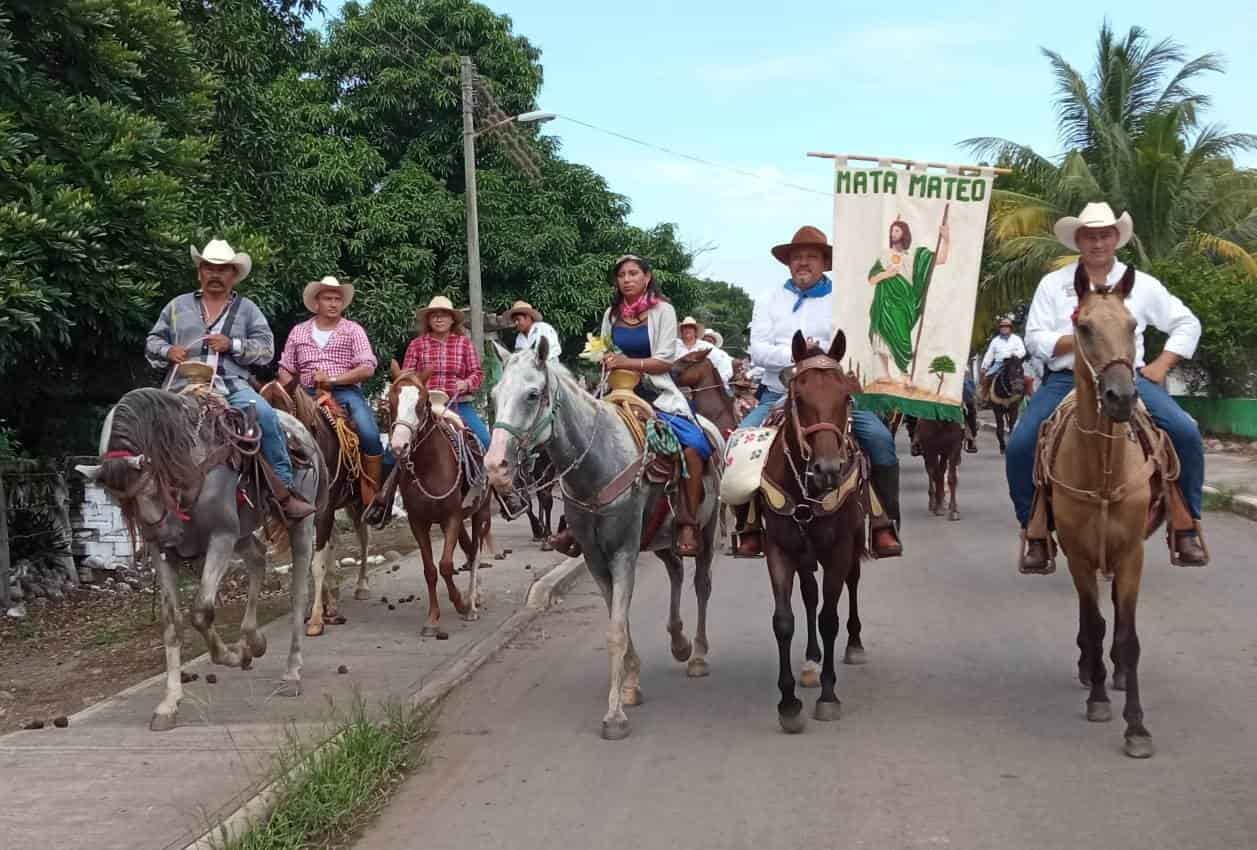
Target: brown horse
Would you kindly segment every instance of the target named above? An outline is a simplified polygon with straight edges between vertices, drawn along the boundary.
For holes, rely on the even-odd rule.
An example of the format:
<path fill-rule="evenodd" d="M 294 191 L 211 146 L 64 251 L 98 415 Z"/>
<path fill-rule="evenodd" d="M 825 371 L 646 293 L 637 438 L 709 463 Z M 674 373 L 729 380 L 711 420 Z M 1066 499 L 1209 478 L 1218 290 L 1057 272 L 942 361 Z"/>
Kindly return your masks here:
<path fill-rule="evenodd" d="M 741 418 L 736 411 L 734 399 L 726 390 L 724 383 L 715 367 L 708 358 L 712 349 L 702 349 L 690 353 L 677 360 L 673 367 L 672 376 L 675 383 L 690 400 L 692 409 L 716 425 L 726 439 L 736 428 Z"/>
<path fill-rule="evenodd" d="M 928 478 L 928 509 L 935 515 L 942 515 L 944 499 L 949 493 L 948 510 L 949 519 L 954 521 L 961 519 L 957 504 L 958 469 L 961 462 L 961 454 L 965 433 L 962 423 L 927 419 L 919 419 L 915 427 L 914 441 L 923 456 Z"/>
<path fill-rule="evenodd" d="M 1131 438 L 1129 423 L 1136 403 L 1134 320 L 1124 303 L 1134 283 L 1133 266 L 1112 289 L 1093 292 L 1081 264 L 1075 284 L 1079 299 L 1074 338 L 1077 363 L 1075 370 L 1076 413 L 1061 438 L 1055 460 L 1047 471 L 1058 540 L 1066 556 L 1079 599 L 1079 678 L 1090 689 L 1086 714 L 1089 721 L 1104 722 L 1111 719 L 1103 651 L 1106 624 L 1099 607 L 1098 572 L 1111 572 L 1115 623 L 1112 653 L 1115 689 L 1126 688 L 1124 752 L 1134 758 L 1147 758 L 1155 752 L 1151 737 L 1143 722 L 1138 675 L 1140 645 L 1136 630 L 1136 605 L 1142 574 L 1145 530 L 1152 494 L 1147 466 L 1140 444 Z"/>
<path fill-rule="evenodd" d="M 306 624 L 306 634 L 311 637 L 323 635 L 325 624 L 340 625 L 346 621 L 338 608 L 340 577 L 335 554 L 335 515 L 337 510 L 344 510 L 352 522 L 359 544 L 359 570 L 354 593 L 354 599 L 367 599 L 370 595 L 367 573 L 367 556 L 370 532 L 363 516 L 365 509 L 360 487 L 361 470 L 353 470 L 343 457 L 341 443 L 329 422 L 314 400 L 299 384 L 294 384 L 291 392 L 277 381 L 270 381 L 258 393 L 274 408 L 291 414 L 309 429 L 314 437 L 331 476 L 327 504 L 316 514 L 314 555 L 311 567 L 312 592 L 310 613 Z"/>
<path fill-rule="evenodd" d="M 431 370 L 416 374 L 413 370 L 403 371 L 394 366 L 388 402 L 391 416 L 390 442 L 398 467 L 398 482 L 410 527 L 420 548 L 428 592 L 428 615 L 421 636 L 439 635 L 440 610 L 437 598 L 438 570 L 445 583 L 451 603 L 464 619 L 473 620 L 478 617 L 479 598 L 478 575 L 481 548 L 489 533 L 491 517 L 490 491 L 484 480 L 483 453 L 473 434 L 434 412 L 427 388 Z M 460 542 L 467 559 L 470 579 L 466 598 L 459 591 L 455 582 L 454 553 Z M 443 530 L 443 545 L 439 563 L 434 561 L 430 530 L 435 523 Z M 464 517 L 471 518 L 470 534 L 464 532 Z"/>
<path fill-rule="evenodd" d="M 864 662 L 856 600 L 861 558 L 865 555 L 865 508 L 860 491 L 865 467 L 860 448 L 848 429 L 851 395 L 859 386 L 840 366 L 846 344 L 844 332 L 838 331 L 827 353 L 809 345 L 800 331 L 792 339 L 794 373 L 788 388 L 784 421 L 770 448 L 763 473 L 764 489 L 757 496 L 765 522 L 766 554 L 775 603 L 772 625 L 779 649 L 779 723 L 786 732 L 801 732 L 805 725 L 801 702 L 795 695 L 791 664 L 791 643 L 794 631 L 792 599 L 794 577 L 797 573 L 808 617 L 808 662 L 821 661 L 820 694 L 813 714 L 818 721 L 837 720 L 841 705 L 835 691 L 834 645 L 839 628 L 838 606 L 844 583 L 852 593 L 845 663 Z M 822 604 L 818 622 L 825 653 L 815 646 L 817 590 L 815 571 L 818 564 L 823 569 Z"/>

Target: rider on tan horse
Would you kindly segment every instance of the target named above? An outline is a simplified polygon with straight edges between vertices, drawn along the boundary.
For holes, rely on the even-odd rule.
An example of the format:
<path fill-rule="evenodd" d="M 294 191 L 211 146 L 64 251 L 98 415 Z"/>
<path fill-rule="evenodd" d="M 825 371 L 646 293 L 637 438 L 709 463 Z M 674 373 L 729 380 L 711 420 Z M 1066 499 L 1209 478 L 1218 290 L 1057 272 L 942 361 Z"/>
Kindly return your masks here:
<path fill-rule="evenodd" d="M 363 471 L 372 483 L 372 490 L 378 490 L 386 473 L 385 465 L 392 467 L 392 458 L 383 447 L 376 417 L 361 388 L 361 384 L 373 375 L 377 367 L 377 360 L 362 325 L 343 317 L 343 313 L 354 300 L 355 290 L 351 283 L 342 283 L 332 276 L 325 276 L 321 280 L 308 283 L 303 294 L 303 303 L 314 316 L 293 328 L 288 337 L 280 361 L 278 376 L 280 383 L 289 388 L 296 377 L 312 397 L 320 390 L 328 391 L 349 417 L 360 440 Z"/>
<path fill-rule="evenodd" d="M 1031 355 L 1048 361 L 1043 386 L 1032 396 L 1009 442 L 1006 459 L 1007 479 L 1018 521 L 1025 530 L 1030 520 L 1035 491 L 1033 475 L 1040 426 L 1074 387 L 1075 347 L 1072 322 L 1079 303 L 1074 282 L 1080 263 L 1093 289 L 1113 286 L 1127 273 L 1127 265 L 1116 259 L 1116 252 L 1132 239 L 1133 224 L 1128 212 L 1117 218 L 1107 203 L 1089 203 L 1077 217 L 1064 217 L 1055 226 L 1056 237 L 1068 248 L 1079 253 L 1079 260 L 1045 276 L 1038 286 L 1026 322 L 1026 343 Z M 1176 363 L 1193 355 L 1201 333 L 1200 322 L 1181 301 L 1152 276 L 1136 271 L 1126 306 L 1134 319 L 1136 391 L 1155 423 L 1168 434 L 1182 464 L 1177 486 L 1195 523 L 1193 528 L 1176 530 L 1171 541 L 1177 564 L 1202 566 L 1209 560 L 1199 534 L 1204 476 L 1204 458 L 1201 434 L 1194 420 L 1180 408 L 1162 386 L 1167 373 Z M 1019 569 L 1027 573 L 1049 573 L 1051 558 L 1047 539 L 1028 538 Z M 1151 324 L 1169 335 L 1161 354 L 1150 363 L 1144 364 L 1144 329 Z"/>

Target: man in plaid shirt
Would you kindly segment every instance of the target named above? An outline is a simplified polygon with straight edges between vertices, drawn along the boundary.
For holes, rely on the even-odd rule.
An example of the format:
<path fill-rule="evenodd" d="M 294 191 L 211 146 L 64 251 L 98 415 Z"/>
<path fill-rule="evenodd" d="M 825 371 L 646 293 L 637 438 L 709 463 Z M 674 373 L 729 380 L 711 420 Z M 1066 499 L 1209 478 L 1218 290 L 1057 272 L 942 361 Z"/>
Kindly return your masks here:
<path fill-rule="evenodd" d="M 484 373 L 472 341 L 464 332 L 461 312 L 456 313 L 451 302 L 442 296 L 434 297 L 428 307 L 418 311 L 417 321 L 421 334 L 409 344 L 403 359 L 403 369 L 412 369 L 418 372 L 431 369 L 432 374 L 427 383 L 428 388 L 441 390 L 450 397 L 452 407 L 476 436 L 484 449 L 490 442 L 489 429 L 468 399 L 483 383 Z"/>
<path fill-rule="evenodd" d="M 280 360 L 279 381 L 289 387 L 295 377 L 312 396 L 319 388 L 328 390 L 349 416 L 360 439 L 364 471 L 378 489 L 392 461 L 391 453 L 385 452 L 375 415 L 359 385 L 376 371 L 377 361 L 363 327 L 341 315 L 354 298 L 354 285 L 340 282 L 334 277 L 326 275 L 322 280 L 308 283 L 303 294 L 305 305 L 314 315 L 311 319 L 296 326 L 289 334 Z"/>

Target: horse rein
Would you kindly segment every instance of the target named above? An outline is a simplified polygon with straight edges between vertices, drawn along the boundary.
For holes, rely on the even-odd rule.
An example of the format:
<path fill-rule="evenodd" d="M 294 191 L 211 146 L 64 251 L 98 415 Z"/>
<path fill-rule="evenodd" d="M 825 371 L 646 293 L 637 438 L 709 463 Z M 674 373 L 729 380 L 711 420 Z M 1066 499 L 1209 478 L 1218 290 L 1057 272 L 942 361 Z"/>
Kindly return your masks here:
<path fill-rule="evenodd" d="M 433 413 L 430 402 L 424 406 L 424 416 L 413 424 L 401 420 L 395 415 L 390 431 L 399 426 L 404 427 L 410 432 L 412 438 L 408 445 L 408 451 L 398 460 L 421 495 L 426 499 L 433 502 L 443 501 L 455 492 L 462 483 L 463 470 L 454 436 L 448 433 L 450 453 L 453 457 L 456 469 L 453 484 L 442 494 L 432 494 L 424 487 L 413 462 L 413 453 L 442 425 Z M 421 389 L 417 384 L 410 384 Z"/>

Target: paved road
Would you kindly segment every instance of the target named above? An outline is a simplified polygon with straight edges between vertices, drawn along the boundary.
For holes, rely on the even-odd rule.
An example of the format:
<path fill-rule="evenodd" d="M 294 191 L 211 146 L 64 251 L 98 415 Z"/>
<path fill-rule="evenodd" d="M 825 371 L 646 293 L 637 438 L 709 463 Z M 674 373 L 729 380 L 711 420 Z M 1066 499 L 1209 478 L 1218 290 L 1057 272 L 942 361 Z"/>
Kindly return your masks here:
<path fill-rule="evenodd" d="M 429 764 L 400 790 L 358 848 L 623 848 L 918 848 L 1240 848 L 1257 842 L 1257 638 L 1253 610 L 1257 603 L 1257 524 L 1224 513 L 1207 520 L 1215 564 L 1206 570 L 1172 568 L 1158 539 L 1150 543 L 1140 610 L 1144 707 L 1159 754 L 1139 762 L 1121 754 L 1120 694 L 1112 724 L 1089 724 L 1083 717 L 1085 693 L 1074 680 L 1076 598 L 1066 571 L 1047 578 L 1019 576 L 1013 565 L 1015 542 L 1000 462 L 988 433 L 979 456 L 966 456 L 961 472 L 961 523 L 925 516 L 924 475 L 915 460 L 903 459 L 907 558 L 867 565 L 861 593 L 868 666 L 839 668 L 843 718 L 833 725 L 811 721 L 803 735 L 786 736 L 776 726 L 776 658 L 768 583 L 762 562 L 718 561 L 712 605 L 712 677 L 689 681 L 668 653 L 665 630 L 667 580 L 659 562 L 644 558 L 633 608 L 646 704 L 631 711 L 632 737 L 612 744 L 598 738 L 606 691 L 605 613 L 589 581 L 446 704 Z M 694 601 L 687 591 L 685 614 L 692 623 Z"/>

